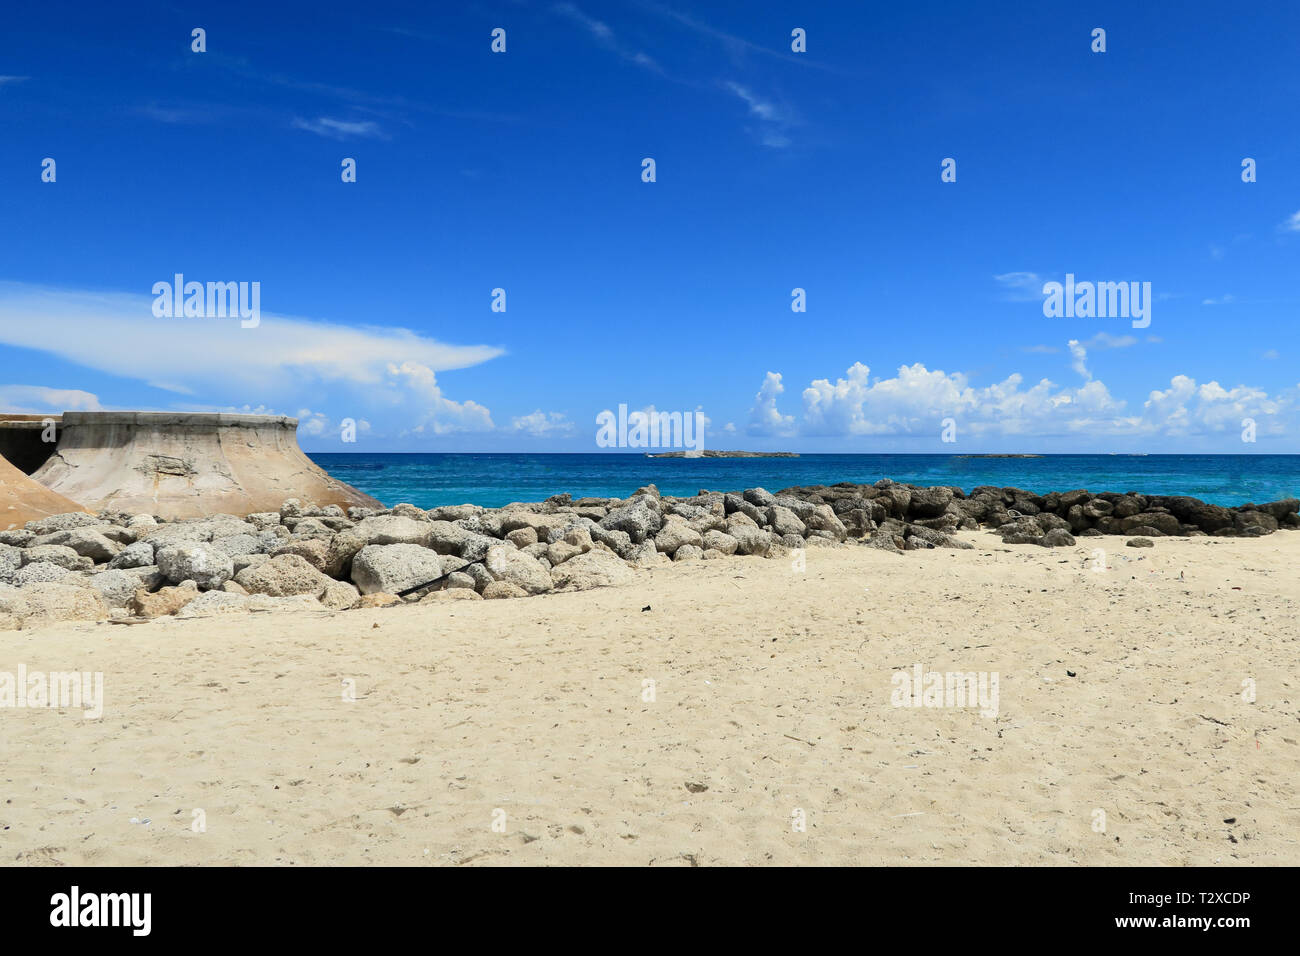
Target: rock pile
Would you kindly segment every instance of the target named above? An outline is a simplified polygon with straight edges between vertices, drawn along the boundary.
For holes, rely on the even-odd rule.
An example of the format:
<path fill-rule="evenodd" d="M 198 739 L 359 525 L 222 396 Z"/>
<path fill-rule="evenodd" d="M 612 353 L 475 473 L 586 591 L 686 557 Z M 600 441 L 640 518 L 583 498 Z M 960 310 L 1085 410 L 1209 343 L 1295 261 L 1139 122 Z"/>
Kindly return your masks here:
<path fill-rule="evenodd" d="M 922 488 L 885 481 L 870 485 L 843 484 L 786 489 L 774 495 L 759 487 L 732 494 L 704 491 L 689 497 L 665 497 L 651 484 L 626 499 L 553 497 L 544 502 L 514 504 L 495 510 L 464 504 L 424 510 L 405 503 L 390 509 L 307 507 L 290 498 L 279 511 L 173 520 L 114 512 L 60 514 L 29 521 L 22 530 L 0 531 L 0 629 L 31 627 L 58 620 L 147 619 L 167 615 L 194 617 L 254 610 L 298 609 L 339 610 L 404 603 L 507 598 L 620 584 L 634 579 L 635 570 L 676 561 L 713 560 L 735 555 L 777 556 L 799 548 L 841 546 L 848 541 L 891 551 L 972 546 L 951 535 L 954 530 L 991 527 L 1008 543 L 1071 545 L 1075 535 L 1118 533 L 1151 537 L 1198 534 L 1253 536 L 1300 526 L 1296 499 L 1227 509 L 1188 498 L 1072 492 L 1042 496 L 1014 488 L 978 487 L 968 496 L 953 487 Z"/>
<path fill-rule="evenodd" d="M 791 487 L 780 493 L 806 501 L 828 504 L 855 537 L 870 533 L 876 538 L 893 538 L 875 545 L 889 549 L 891 543 L 901 549 L 947 543 L 934 540 L 934 533 L 993 527 L 1007 544 L 1075 545 L 1074 536 L 1129 535 L 1148 537 L 1206 535 L 1240 537 L 1262 536 L 1284 528 L 1300 529 L 1300 500 L 1290 498 L 1258 505 L 1251 503 L 1232 508 L 1209 504 L 1192 497 L 1147 495 L 1136 493 L 1095 493 L 1079 490 L 1043 495 L 1012 487 L 978 486 L 967 496 L 960 488 L 941 486 L 923 488 L 884 481 L 869 485 L 842 483 L 831 486 Z"/>

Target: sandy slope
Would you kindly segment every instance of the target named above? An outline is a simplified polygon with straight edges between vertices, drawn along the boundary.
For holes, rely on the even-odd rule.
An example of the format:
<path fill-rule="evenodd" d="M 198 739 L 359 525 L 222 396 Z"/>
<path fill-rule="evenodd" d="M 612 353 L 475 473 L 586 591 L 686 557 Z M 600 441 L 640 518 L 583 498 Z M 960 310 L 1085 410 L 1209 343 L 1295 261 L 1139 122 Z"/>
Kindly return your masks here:
<path fill-rule="evenodd" d="M 1296 687 L 1300 672 L 1300 538 L 1160 540 L 1154 549 L 1130 549 L 1118 538 L 1081 539 L 1079 548 L 1006 547 L 988 533 L 967 533 L 977 551 L 938 550 L 901 556 L 860 548 L 809 551 L 807 573 L 792 574 L 789 560 L 738 558 L 642 571 L 635 586 L 527 599 L 318 614 L 269 614 L 132 626 L 74 625 L 0 634 L 0 666 L 104 671 L 107 702 L 103 720 L 86 721 L 72 711 L 0 710 L 0 855 L 11 864 L 722 864 L 805 863 L 1300 864 L 1300 729 Z M 999 716 L 988 720 L 970 709 L 903 709 L 890 706 L 891 674 L 919 662 L 931 669 L 999 672 Z M 1086 570 L 1092 547 L 1106 548 L 1110 571 Z M 191 831 L 193 809 L 205 811 L 207 832 Z M 1244 678 L 1257 681 L 1257 701 L 1242 700 Z M 495 808 L 506 811 L 506 833 L 492 832 Z M 654 703 L 641 700 L 645 678 L 656 681 Z M 344 680 L 355 680 L 356 702 L 341 699 Z M 796 807 L 806 813 L 806 833 L 790 825 Z M 1106 832 L 1092 830 L 1095 809 L 1106 811 Z"/>

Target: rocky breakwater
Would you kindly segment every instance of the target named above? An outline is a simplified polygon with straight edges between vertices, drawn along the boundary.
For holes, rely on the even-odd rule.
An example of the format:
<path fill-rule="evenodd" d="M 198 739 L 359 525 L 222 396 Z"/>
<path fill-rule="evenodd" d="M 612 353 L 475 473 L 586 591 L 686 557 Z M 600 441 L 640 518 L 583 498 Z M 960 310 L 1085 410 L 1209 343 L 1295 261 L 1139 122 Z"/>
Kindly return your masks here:
<path fill-rule="evenodd" d="M 23 529 L 0 532 L 0 628 L 34 627 L 57 620 L 143 620 L 169 615 L 185 618 L 252 610 L 302 609 L 339 610 L 407 603 L 508 598 L 629 583 L 641 569 L 682 561 L 784 554 L 788 545 L 839 546 L 849 534 L 828 505 L 779 498 L 757 488 L 735 495 L 706 492 L 693 497 L 665 498 L 651 485 L 627 499 L 573 499 L 568 495 L 491 510 L 469 504 L 424 510 L 405 503 L 390 509 L 308 507 L 291 498 L 278 511 L 181 519 L 110 511 L 62 514 L 28 522 Z"/>
<path fill-rule="evenodd" d="M 830 486 L 809 486 L 786 488 L 779 494 L 808 502 L 828 505 L 855 538 L 870 535 L 869 545 L 887 550 L 905 550 L 939 546 L 963 546 L 957 539 L 945 540 L 952 531 L 991 528 L 1005 543 L 1071 547 L 1079 536 L 1125 535 L 1143 538 L 1210 536 L 1227 537 L 1258 537 L 1283 529 L 1300 529 L 1300 500 L 1292 498 L 1261 504 L 1248 503 L 1232 508 L 1210 504 L 1192 497 L 1078 490 L 1041 495 L 1014 487 L 978 486 L 968 494 L 953 486 L 918 487 L 884 480 L 870 485 L 843 483 Z"/>
<path fill-rule="evenodd" d="M 59 620 L 146 620 L 167 615 L 185 618 L 258 610 L 336 611 L 404 604 L 520 597 L 630 583 L 644 570 L 673 562 L 785 556 L 795 549 L 864 546 L 898 552 L 937 547 L 972 548 L 953 532 L 989 528 L 1009 544 L 1072 545 L 1076 536 L 1107 534 L 1254 536 L 1300 525 L 1296 499 L 1227 510 L 1188 498 L 1072 492 L 1042 496 L 1012 488 L 923 488 L 887 482 L 792 488 L 773 494 L 763 489 L 666 497 L 650 484 L 626 499 L 553 497 L 544 502 L 511 504 L 495 510 L 466 504 L 424 510 L 405 503 L 389 509 L 306 506 L 292 498 L 273 511 L 182 519 L 109 511 L 60 514 L 29 521 L 24 528 L 0 532 L 0 628 L 28 628 Z"/>

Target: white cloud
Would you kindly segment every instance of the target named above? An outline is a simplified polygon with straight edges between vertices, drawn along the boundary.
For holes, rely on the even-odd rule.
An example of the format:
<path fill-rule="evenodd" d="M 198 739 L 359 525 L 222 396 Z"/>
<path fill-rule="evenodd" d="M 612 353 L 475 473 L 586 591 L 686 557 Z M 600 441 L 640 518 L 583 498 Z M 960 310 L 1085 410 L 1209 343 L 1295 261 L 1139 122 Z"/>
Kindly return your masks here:
<path fill-rule="evenodd" d="M 511 429 L 535 437 L 555 437 L 571 435 L 576 431 L 576 425 L 563 414 L 558 412 L 546 412 L 538 409 L 529 414 L 513 418 L 511 424 Z"/>
<path fill-rule="evenodd" d="M 0 283 L 0 344 L 45 352 L 86 367 L 185 393 L 204 390 L 211 396 L 268 401 L 278 395 L 292 396 L 306 385 L 337 385 L 370 391 L 391 382 L 389 368 L 407 362 L 436 371 L 467 368 L 500 356 L 504 350 L 488 345 L 449 345 L 402 328 L 334 324 L 264 312 L 257 328 L 241 328 L 238 319 L 157 318 L 152 315 L 152 296 L 79 292 Z"/>
<path fill-rule="evenodd" d="M 1038 273 L 1027 271 L 1014 271 L 1006 273 L 995 275 L 993 279 L 1002 285 L 1005 293 L 1003 298 L 1008 301 L 1018 302 L 1031 301 L 1042 298 L 1042 280 Z"/>
<path fill-rule="evenodd" d="M 95 411 L 102 409 L 97 395 L 79 389 L 58 389 L 44 386 L 28 385 L 0 385 L 0 411 L 16 414 L 42 414 L 47 412 L 58 413 L 66 410 L 77 411 Z"/>
<path fill-rule="evenodd" d="M 492 431 L 495 427 L 487 408 L 471 400 L 456 402 L 444 397 L 433 370 L 427 366 L 414 361 L 405 361 L 399 364 L 390 363 L 387 368 L 387 385 L 394 390 L 397 402 L 412 396 L 414 401 L 407 402 L 405 410 L 407 426 L 402 433 L 418 435 L 429 434 L 440 435 L 458 432 Z"/>
<path fill-rule="evenodd" d="M 585 28 L 600 45 L 630 62 L 656 72 L 662 72 L 660 65 L 644 52 L 630 50 L 620 43 L 613 31 L 606 23 L 589 16 L 571 2 L 556 3 L 552 10 Z"/>
<path fill-rule="evenodd" d="M 755 404 L 750 411 L 750 418 L 747 430 L 752 435 L 786 436 L 794 433 L 794 416 L 782 416 L 776 408 L 777 397 L 784 391 L 781 374 L 768 371 L 755 398 Z"/>
<path fill-rule="evenodd" d="M 1300 232 L 1300 211 L 1297 211 L 1286 220 L 1280 227 L 1285 231 Z"/>
<path fill-rule="evenodd" d="M 1086 367 L 1086 360 L 1087 352 L 1085 347 L 1076 340 L 1071 340 L 1067 343 L 1072 359 L 1071 366 L 1074 371 L 1086 380 L 1091 380 L 1092 376 L 1090 372 Z"/>
<path fill-rule="evenodd" d="M 791 141 L 786 131 L 795 123 L 794 117 L 788 110 L 753 92 L 750 88 L 733 81 L 725 81 L 722 86 L 746 103 L 750 113 L 758 122 L 757 136 L 762 145 L 774 148 L 783 148 L 789 146 Z"/>
<path fill-rule="evenodd" d="M 1230 294 L 1226 294 L 1217 299 L 1209 298 L 1203 300 L 1201 305 L 1211 306 L 1229 304 L 1234 301 L 1234 296 Z"/>
<path fill-rule="evenodd" d="M 339 120 L 326 117 L 320 117 L 314 120 L 305 120 L 301 118 L 295 118 L 292 123 L 293 128 L 309 131 L 325 137 L 342 140 L 351 137 L 387 138 L 377 123 L 368 120 L 360 121 Z"/>
<path fill-rule="evenodd" d="M 1105 332 L 1099 332 L 1090 339 L 1083 343 L 1087 348 L 1096 350 L 1126 348 L 1138 344 L 1138 339 L 1132 335 L 1115 336 Z"/>
<path fill-rule="evenodd" d="M 962 374 L 927 369 L 919 363 L 898 368 L 896 377 L 872 380 L 867 366 L 855 362 L 839 380 L 816 379 L 802 392 L 803 408 L 799 422 L 777 410 L 777 398 L 783 390 L 779 373 L 768 372 L 751 415 L 750 434 L 848 437 L 858 435 L 938 434 L 942 419 L 956 417 L 963 434 L 977 438 L 993 436 L 1179 436 L 1224 433 L 1240 430 L 1243 417 L 1256 418 L 1261 434 L 1281 434 L 1300 419 L 1300 385 L 1272 396 L 1260 389 L 1242 385 L 1226 388 L 1214 381 L 1199 385 L 1188 376 L 1175 376 L 1166 390 L 1152 390 L 1139 411 L 1129 413 L 1125 402 L 1112 396 L 1104 383 L 1093 378 L 1085 364 L 1087 349 L 1074 339 L 1069 344 L 1074 369 L 1086 380 L 1077 388 L 1060 387 L 1046 378 L 1027 388 L 1018 373 L 988 387 L 972 388 Z"/>

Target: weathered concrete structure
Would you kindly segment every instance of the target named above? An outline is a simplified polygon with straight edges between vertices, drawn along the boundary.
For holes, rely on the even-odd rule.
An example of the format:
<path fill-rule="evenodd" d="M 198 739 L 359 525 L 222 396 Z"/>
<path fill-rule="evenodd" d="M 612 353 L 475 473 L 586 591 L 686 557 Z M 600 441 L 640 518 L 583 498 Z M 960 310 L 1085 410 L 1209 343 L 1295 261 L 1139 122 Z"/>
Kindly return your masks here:
<path fill-rule="evenodd" d="M 25 474 L 30 475 L 40 467 L 53 453 L 61 423 L 61 415 L 41 415 L 0 413 L 0 455 Z"/>
<path fill-rule="evenodd" d="M 0 530 L 20 529 L 26 522 L 47 517 L 51 515 L 85 510 L 78 504 L 34 481 L 4 458 L 0 456 Z"/>
<path fill-rule="evenodd" d="M 61 432 L 56 452 L 32 476 L 37 482 L 96 511 L 105 510 L 152 514 L 167 518 L 194 517 L 217 513 L 241 515 L 279 510 L 285 499 L 297 498 L 305 505 L 382 508 L 382 503 L 325 473 L 300 450 L 296 438 L 297 419 L 281 416 L 139 412 L 66 412 L 62 417 Z"/>

